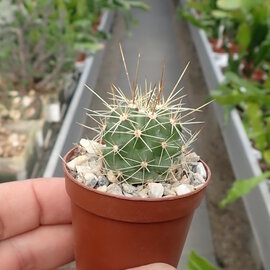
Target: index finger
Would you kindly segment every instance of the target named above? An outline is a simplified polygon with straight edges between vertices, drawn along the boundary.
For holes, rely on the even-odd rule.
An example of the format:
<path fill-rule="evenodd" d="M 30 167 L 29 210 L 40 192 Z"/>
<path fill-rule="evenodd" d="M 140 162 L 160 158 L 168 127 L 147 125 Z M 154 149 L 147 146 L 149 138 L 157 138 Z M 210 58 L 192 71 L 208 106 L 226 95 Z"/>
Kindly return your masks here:
<path fill-rule="evenodd" d="M 33 230 L 41 225 L 66 224 L 71 223 L 71 212 L 70 201 L 65 191 L 65 185 L 64 178 L 52 178 L 50 179 L 36 179 L 0 184 L 0 240 L 2 240 L 27 231 Z"/>

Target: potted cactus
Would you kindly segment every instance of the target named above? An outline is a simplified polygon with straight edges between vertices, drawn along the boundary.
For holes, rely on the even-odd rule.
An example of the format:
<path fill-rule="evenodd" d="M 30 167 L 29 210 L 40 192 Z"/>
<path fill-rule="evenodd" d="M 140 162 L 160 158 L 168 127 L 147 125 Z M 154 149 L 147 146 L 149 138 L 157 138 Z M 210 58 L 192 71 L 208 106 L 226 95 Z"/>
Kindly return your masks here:
<path fill-rule="evenodd" d="M 128 77 L 131 93 L 131 98 L 126 97 L 119 88 L 112 86 L 112 103 L 109 104 L 94 91 L 90 89 L 108 108 L 104 111 L 89 111 L 89 116 L 96 119 L 100 118 L 98 135 L 92 140 L 82 139 L 79 145 L 67 153 L 64 159 L 63 165 L 66 181 L 66 189 L 71 199 L 72 207 L 73 228 L 75 240 L 75 254 L 78 270 L 88 269 L 111 270 L 125 269 L 154 262 L 162 262 L 177 266 L 184 244 L 194 211 L 199 206 L 210 177 L 210 171 L 206 164 L 195 153 L 187 150 L 198 134 L 193 135 L 187 127 L 193 120 L 183 120 L 201 108 L 191 109 L 182 106 L 182 97 L 177 97 L 179 93 L 177 88 L 184 71 L 167 99 L 163 95 L 163 74 L 159 86 L 146 85 L 143 91 L 137 84 L 137 71 L 134 82 L 133 88 Z M 125 69 L 126 64 L 122 53 Z"/>

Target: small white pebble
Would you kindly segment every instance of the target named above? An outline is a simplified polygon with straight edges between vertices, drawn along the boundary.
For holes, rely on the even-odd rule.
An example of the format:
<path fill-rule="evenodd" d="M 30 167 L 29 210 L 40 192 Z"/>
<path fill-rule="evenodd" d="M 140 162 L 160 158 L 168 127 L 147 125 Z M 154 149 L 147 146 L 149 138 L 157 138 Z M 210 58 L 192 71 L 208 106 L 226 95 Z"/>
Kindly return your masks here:
<path fill-rule="evenodd" d="M 189 193 L 194 190 L 194 187 L 190 185 L 184 184 L 180 184 L 182 185 L 177 186 L 175 189 L 176 194 L 179 195 L 183 195 Z"/>
<path fill-rule="evenodd" d="M 89 154 L 93 156 L 97 156 L 99 152 L 104 146 L 101 144 L 93 140 L 81 139 L 80 141 L 80 145 L 85 148 L 85 149 L 88 153 Z"/>
<path fill-rule="evenodd" d="M 181 178 L 180 183 L 181 184 L 190 184 L 190 179 L 185 175 Z"/>
<path fill-rule="evenodd" d="M 88 157 L 85 155 L 81 155 L 83 156 L 79 156 L 75 158 L 67 163 L 67 166 L 69 169 L 74 171 L 75 170 L 77 165 L 81 165 L 86 162 L 88 161 Z"/>
<path fill-rule="evenodd" d="M 107 192 L 115 195 L 124 195 L 122 194 L 122 190 L 121 188 L 118 184 L 114 183 L 110 184 L 107 188 Z"/>
<path fill-rule="evenodd" d="M 148 194 L 150 198 L 160 198 L 162 197 L 164 192 L 164 188 L 162 184 L 160 183 L 149 183 L 148 186 Z"/>
<path fill-rule="evenodd" d="M 97 167 L 98 165 L 97 161 L 95 160 L 89 160 L 88 162 L 88 166 L 93 169 Z"/>
<path fill-rule="evenodd" d="M 95 187 L 98 181 L 98 180 L 95 174 L 94 174 L 90 172 L 91 173 L 88 173 L 84 174 L 85 184 L 89 187 Z"/>
<path fill-rule="evenodd" d="M 76 171 L 80 174 L 84 174 L 90 172 L 91 172 L 91 168 L 88 167 L 90 166 L 82 165 L 76 165 Z"/>
<path fill-rule="evenodd" d="M 127 183 L 123 183 L 122 186 L 124 192 L 127 193 L 131 194 L 134 193 L 134 192 L 136 189 L 134 186 Z"/>
<path fill-rule="evenodd" d="M 79 175 L 76 177 L 76 180 L 80 183 L 84 183 L 84 179 Z"/>
<path fill-rule="evenodd" d="M 85 173 L 84 176 L 85 180 L 89 181 L 90 180 L 94 178 L 97 178 L 93 173 L 89 172 L 87 173 Z"/>
<path fill-rule="evenodd" d="M 107 179 L 112 183 L 113 183 L 117 182 L 117 178 L 114 174 L 112 170 L 109 170 L 107 174 Z"/>
<path fill-rule="evenodd" d="M 105 185 L 101 186 L 100 186 L 96 189 L 99 191 L 103 192 L 107 192 L 107 186 Z"/>
<path fill-rule="evenodd" d="M 89 166 L 92 166 L 93 168 L 92 170 L 92 172 L 98 176 L 102 175 L 101 170 L 102 172 L 103 164 L 102 160 L 96 160 L 98 161 L 94 161 L 96 162 L 96 166 L 94 168 L 93 165 L 93 163 Z"/>
<path fill-rule="evenodd" d="M 165 185 L 164 190 L 164 196 L 175 196 L 176 194 L 174 187 L 172 190 L 171 187 L 166 187 Z"/>
<path fill-rule="evenodd" d="M 144 189 L 144 186 L 143 185 L 139 185 L 136 187 L 136 191 L 139 192 Z"/>
<path fill-rule="evenodd" d="M 140 197 L 143 198 L 147 198 L 148 196 L 148 190 L 145 188 L 141 190 L 136 194 Z"/>
<path fill-rule="evenodd" d="M 197 186 L 201 184 L 205 183 L 205 181 L 204 177 L 200 174 L 198 173 L 194 173 L 193 176 L 193 180 L 192 184 L 193 186 Z"/>
<path fill-rule="evenodd" d="M 98 177 L 98 185 L 100 186 L 104 186 L 102 185 L 108 186 L 109 184 L 109 182 L 106 176 L 102 175 L 101 175 L 99 176 Z"/>
<path fill-rule="evenodd" d="M 124 196 L 127 197 L 133 197 L 133 195 L 124 191 L 123 192 Z"/>
<path fill-rule="evenodd" d="M 196 173 L 200 174 L 205 180 L 207 178 L 207 174 L 204 166 L 200 161 L 196 167 Z"/>
<path fill-rule="evenodd" d="M 174 183 L 172 183 L 171 187 L 174 188 L 180 185 L 181 183 L 178 181 L 174 181 Z"/>

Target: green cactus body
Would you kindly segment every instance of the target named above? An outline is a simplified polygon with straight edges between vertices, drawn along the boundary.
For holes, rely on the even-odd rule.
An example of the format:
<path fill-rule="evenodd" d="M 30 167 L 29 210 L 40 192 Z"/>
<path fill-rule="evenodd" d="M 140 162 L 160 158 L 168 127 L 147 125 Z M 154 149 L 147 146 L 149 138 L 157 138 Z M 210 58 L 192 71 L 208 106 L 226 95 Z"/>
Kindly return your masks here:
<path fill-rule="evenodd" d="M 124 180 L 132 183 L 145 181 L 150 179 L 153 180 L 165 180 L 168 176 L 168 171 L 175 162 L 177 156 L 180 155 L 182 143 L 179 138 L 179 134 L 182 130 L 180 123 L 174 123 L 172 116 L 174 112 L 173 110 L 161 108 L 152 111 L 144 107 L 140 104 L 135 104 L 135 106 L 129 106 L 133 103 L 129 100 L 128 104 L 116 106 L 113 112 L 109 116 L 105 118 L 106 127 L 101 136 L 106 147 L 103 152 L 105 166 L 107 170 L 111 170 L 122 176 Z"/>

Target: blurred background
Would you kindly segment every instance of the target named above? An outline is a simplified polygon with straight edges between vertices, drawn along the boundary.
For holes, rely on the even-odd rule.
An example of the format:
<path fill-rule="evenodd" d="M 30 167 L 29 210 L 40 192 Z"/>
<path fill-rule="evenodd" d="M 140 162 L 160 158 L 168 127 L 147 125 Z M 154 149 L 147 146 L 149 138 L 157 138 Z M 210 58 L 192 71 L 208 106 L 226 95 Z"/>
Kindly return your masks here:
<path fill-rule="evenodd" d="M 212 182 L 208 189 L 206 199 L 195 215 L 178 269 L 200 270 L 217 269 L 270 269 L 270 199 L 269 188 L 270 164 L 270 0 L 188 0 L 184 1 L 166 0 L 129 1 L 125 0 L 49 0 L 0 0 L 0 182 L 14 181 L 37 177 L 62 176 L 61 157 L 82 137 L 91 138 L 95 135 L 89 129 L 81 127 L 77 123 L 89 126 L 97 125 L 86 115 L 84 108 L 95 110 L 104 108 L 83 84 L 87 84 L 106 100 L 113 83 L 129 95 L 128 84 L 118 44 L 122 45 L 131 81 L 135 79 L 137 56 L 141 54 L 141 63 L 139 71 L 139 82 L 144 88 L 145 80 L 154 84 L 160 81 L 163 63 L 165 63 L 165 97 L 169 94 L 186 65 L 190 62 L 189 67 L 179 86 L 187 96 L 185 103 L 191 107 L 198 107 L 212 98 L 215 102 L 195 117 L 206 123 L 196 129 L 203 129 L 194 147 L 196 151 L 209 165 L 212 170 Z"/>

